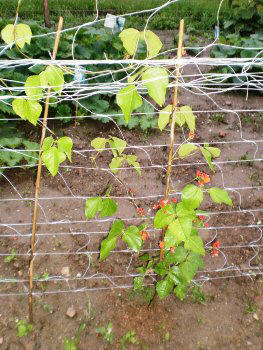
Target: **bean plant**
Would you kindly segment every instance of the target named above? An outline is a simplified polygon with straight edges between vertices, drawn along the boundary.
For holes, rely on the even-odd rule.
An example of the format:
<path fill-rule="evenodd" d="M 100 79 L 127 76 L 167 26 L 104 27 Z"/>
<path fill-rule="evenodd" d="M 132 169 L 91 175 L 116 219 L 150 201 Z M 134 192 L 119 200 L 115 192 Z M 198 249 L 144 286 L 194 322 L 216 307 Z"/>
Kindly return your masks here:
<path fill-rule="evenodd" d="M 137 214 L 145 220 L 139 225 L 126 225 L 122 219 L 115 219 L 106 238 L 102 240 L 100 248 L 100 261 L 104 261 L 117 246 L 119 240 L 123 241 L 132 252 L 139 254 L 152 230 L 161 230 L 162 234 L 159 240 L 160 251 L 165 253 L 152 256 L 145 254 L 141 255 L 142 266 L 137 268 L 140 275 L 134 278 L 134 290 L 140 290 L 144 289 L 144 281 L 147 275 L 155 273 L 158 277 L 155 287 L 158 295 L 162 299 L 173 293 L 182 301 L 185 297 L 189 286 L 200 268 L 204 268 L 203 257 L 205 253 L 204 243 L 199 231 L 207 225 L 208 212 L 200 209 L 202 203 L 207 196 L 216 204 L 225 204 L 232 206 L 232 201 L 227 192 L 223 189 L 216 187 L 206 187 L 211 181 L 210 175 L 198 170 L 192 184 L 188 183 L 182 190 L 180 198 L 164 198 L 154 205 L 156 212 L 153 220 L 146 215 L 144 208 L 137 208 Z M 158 124 L 160 132 L 169 126 L 172 114 L 175 113 L 175 121 L 179 127 L 186 126 L 189 130 L 188 139 L 178 147 L 174 155 L 174 159 L 182 159 L 199 153 L 203 156 L 211 171 L 216 172 L 212 160 L 220 156 L 220 150 L 216 147 L 211 147 L 207 142 L 202 146 L 192 142 L 195 136 L 196 118 L 190 106 L 181 106 L 174 109 L 173 105 L 165 105 L 167 88 L 169 83 L 169 71 L 162 67 L 150 66 L 150 64 L 141 68 L 132 75 L 128 75 L 127 85 L 118 92 L 116 97 L 117 103 L 121 109 L 127 124 L 132 117 L 132 112 L 138 109 L 142 104 L 142 97 L 137 89 L 138 85 L 144 86 L 152 100 L 161 108 L 158 119 Z M 153 58 L 160 52 L 162 44 L 158 36 L 149 30 L 141 32 L 132 28 L 128 28 L 119 35 L 127 52 L 126 57 L 135 57 L 137 48 L 142 40 L 147 46 L 147 59 Z M 86 203 L 85 214 L 87 219 L 114 215 L 117 211 L 119 205 L 113 199 L 97 197 L 88 199 Z M 103 151 L 108 143 L 113 152 L 114 160 L 109 166 L 112 172 L 116 172 L 124 160 L 128 160 L 123 155 L 126 146 L 125 142 L 118 139 L 117 145 L 113 137 L 109 139 L 97 138 L 90 143 L 99 152 Z M 213 255 L 217 256 L 220 245 L 218 241 L 213 249 Z"/>

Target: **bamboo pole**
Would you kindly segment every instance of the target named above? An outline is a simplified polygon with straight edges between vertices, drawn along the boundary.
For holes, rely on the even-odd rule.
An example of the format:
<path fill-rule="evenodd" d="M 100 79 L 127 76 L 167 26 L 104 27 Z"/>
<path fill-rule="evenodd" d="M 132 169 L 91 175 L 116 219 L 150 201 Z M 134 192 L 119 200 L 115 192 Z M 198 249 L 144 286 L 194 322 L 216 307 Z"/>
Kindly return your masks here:
<path fill-rule="evenodd" d="M 170 182 L 172 166 L 173 155 L 174 139 L 175 124 L 176 114 L 178 102 L 178 86 L 180 74 L 180 65 L 181 64 L 177 63 L 176 68 L 176 76 L 174 88 L 172 115 L 170 134 L 170 141 L 168 157 L 168 166 L 166 176 L 166 182 L 165 199 L 167 200 L 169 199 L 170 187 Z M 178 47 L 177 56 L 178 61 L 182 56 L 183 54 L 183 43 L 184 23 L 184 19 L 180 20 Z M 160 247 L 160 260 L 163 260 L 164 256 L 164 247 Z M 163 228 L 162 234 L 161 241 L 164 241 L 165 235 L 167 230 L 167 226 Z"/>
<path fill-rule="evenodd" d="M 34 209 L 32 225 L 31 247 L 31 251 L 29 267 L 29 275 L 30 279 L 29 284 L 29 296 L 28 300 L 29 314 L 29 319 L 32 324 L 33 321 L 33 300 L 32 296 L 33 286 L 34 257 L 35 251 L 35 242 L 36 226 L 38 210 L 38 201 L 40 188 L 40 184 L 42 165 L 42 159 L 41 157 L 42 151 L 41 151 L 46 132 L 47 121 L 49 106 L 50 95 L 51 91 L 51 87 L 49 87 L 47 91 L 47 97 L 46 97 L 44 113 L 41 138 L 40 144 L 38 165 L 36 183 Z M 62 28 L 63 24 L 63 18 L 60 16 L 59 20 L 57 32 L 53 50 L 52 59 L 55 60 L 56 58 Z"/>

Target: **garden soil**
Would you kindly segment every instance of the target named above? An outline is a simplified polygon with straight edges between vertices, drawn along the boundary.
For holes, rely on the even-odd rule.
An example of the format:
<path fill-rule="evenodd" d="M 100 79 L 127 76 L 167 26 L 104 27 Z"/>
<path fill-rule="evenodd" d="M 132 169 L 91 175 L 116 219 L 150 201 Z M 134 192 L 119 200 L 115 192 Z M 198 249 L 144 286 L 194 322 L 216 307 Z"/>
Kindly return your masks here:
<path fill-rule="evenodd" d="M 182 302 L 172 296 L 164 300 L 156 298 L 148 305 L 142 296 L 136 296 L 129 287 L 139 262 L 138 257 L 126 252 L 112 254 L 107 260 L 99 264 L 97 251 L 100 243 L 110 226 L 110 221 L 85 222 L 83 196 L 103 195 L 111 188 L 111 196 L 153 197 L 133 200 L 129 199 L 117 199 L 119 206 L 117 216 L 129 219 L 128 224 L 139 223 L 134 204 L 145 209 L 149 215 L 153 215 L 152 205 L 158 200 L 154 197 L 165 192 L 165 173 L 163 168 L 167 160 L 167 146 L 140 149 L 139 145 L 168 145 L 169 131 L 161 133 L 156 129 L 146 133 L 121 129 L 128 144 L 139 146 L 125 152 L 137 155 L 143 170 L 140 178 L 134 169 L 121 170 L 115 177 L 108 171 L 100 171 L 100 167 L 107 168 L 111 158 L 110 152 L 106 151 L 100 154 L 95 161 L 91 159 L 90 142 L 94 137 L 123 136 L 115 125 L 84 121 L 79 125 L 63 126 L 50 124 L 57 132 L 72 137 L 75 151 L 72 166 L 61 168 L 60 175 L 53 178 L 43 168 L 38 221 L 34 276 L 52 276 L 54 280 L 35 282 L 34 291 L 38 293 L 34 298 L 34 331 L 25 337 L 17 338 L 17 321 L 23 319 L 28 321 L 27 295 L 0 297 L 0 350 L 62 350 L 64 339 L 74 337 L 81 322 L 87 325 L 81 334 L 78 349 L 121 349 L 120 338 L 130 330 L 136 331 L 138 344 L 126 345 L 127 349 L 178 350 L 263 350 L 263 277 L 259 275 L 251 276 L 252 272 L 262 271 L 262 236 L 260 225 L 263 220 L 262 211 L 258 211 L 263 205 L 262 189 L 263 177 L 262 164 L 263 152 L 262 143 L 242 142 L 237 141 L 262 139 L 263 123 L 263 114 L 250 112 L 239 114 L 231 113 L 230 109 L 262 109 L 262 97 L 229 94 L 216 96 L 216 104 L 208 97 L 193 95 L 193 92 L 181 90 L 179 100 L 180 105 L 191 105 L 194 110 L 217 110 L 222 108 L 230 112 L 198 113 L 196 142 L 216 142 L 222 151 L 219 161 L 229 161 L 218 166 L 214 175 L 200 158 L 176 161 L 172 173 L 172 190 L 176 192 L 195 177 L 196 170 L 205 171 L 211 175 L 212 185 L 228 188 L 235 205 L 230 209 L 224 205 L 217 206 L 205 200 L 204 209 L 219 213 L 210 217 L 209 226 L 219 226 L 223 229 L 202 231 L 202 235 L 207 244 L 215 238 L 219 239 L 223 248 L 218 257 L 212 257 L 208 248 L 205 260 L 205 271 L 199 271 L 197 277 L 207 298 L 197 301 L 190 296 Z M 0 228 L 0 235 L 11 235 L 1 238 L 0 254 L 15 249 L 17 254 L 27 254 L 30 250 L 30 233 L 33 209 L 35 174 L 34 170 L 12 169 L 1 182 L 0 223 L 17 224 Z M 28 256 L 17 255 L 17 261 L 6 263 L 0 258 L 0 278 L 10 278 L 10 283 L 1 283 L 1 293 L 28 293 Z M 106 326 L 110 321 L 113 326 L 114 340 L 111 344 L 95 331 L 99 326 Z M 145 247 L 158 249 L 158 234 L 152 233 Z M 177 128 L 175 142 L 180 143 L 183 139 L 181 130 Z M 18 192 L 24 199 L 20 201 L 4 201 L 4 199 L 18 198 Z M 153 279 L 149 277 L 146 282 L 151 284 Z M 71 306 L 72 312 L 68 317 L 67 312 Z M 254 248 L 247 246 L 255 241 Z M 12 283 L 17 278 L 23 282 Z M 118 244 L 119 251 L 125 247 Z M 246 213 L 244 209 L 255 209 Z M 256 226 L 241 228 L 250 224 Z M 243 190 L 233 190 L 242 186 Z M 229 212 L 235 210 L 235 214 Z"/>

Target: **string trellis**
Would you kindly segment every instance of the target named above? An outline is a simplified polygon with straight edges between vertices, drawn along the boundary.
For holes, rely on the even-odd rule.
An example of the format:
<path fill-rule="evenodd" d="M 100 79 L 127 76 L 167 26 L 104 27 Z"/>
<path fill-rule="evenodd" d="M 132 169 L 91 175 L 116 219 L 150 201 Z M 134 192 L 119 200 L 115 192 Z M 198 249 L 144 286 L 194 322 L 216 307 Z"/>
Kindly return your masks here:
<path fill-rule="evenodd" d="M 262 74 L 263 58 L 263 48 L 242 47 L 242 50 L 259 50 L 255 58 L 209 58 L 208 50 L 218 44 L 217 40 L 200 48 L 200 53 L 194 57 L 185 56 L 178 61 L 175 48 L 163 51 L 151 60 L 124 59 L 118 60 L 75 60 L 74 46 L 80 29 L 103 23 L 104 19 L 99 19 L 99 4 L 94 21 L 62 31 L 72 34 L 72 60 L 53 60 L 52 64 L 59 66 L 67 74 L 75 77 L 85 75 L 84 79 L 75 79 L 65 84 L 61 95 L 56 97 L 56 105 L 65 102 L 77 103 L 85 111 L 85 115 L 66 116 L 82 122 L 93 117 L 102 117 L 111 121 L 111 133 L 128 141 L 126 150 L 138 156 L 143 175 L 139 180 L 131 167 L 121 167 L 119 173 L 113 174 L 106 164 L 110 148 L 94 163 L 91 158 L 95 151 L 79 129 L 67 128 L 75 139 L 74 162 L 60 166 L 58 178 L 53 180 L 46 173 L 42 180 L 44 185 L 39 200 L 40 211 L 37 224 L 35 262 L 34 295 L 73 293 L 114 288 L 132 288 L 132 280 L 136 275 L 137 255 L 120 246 L 115 249 L 107 264 L 98 265 L 99 243 L 106 234 L 114 218 L 85 220 L 83 207 L 86 199 L 103 194 L 108 187 L 112 187 L 112 196 L 119 204 L 118 217 L 131 224 L 138 224 L 145 219 L 136 217 L 136 208 L 143 206 L 148 210 L 148 216 L 152 218 L 154 214 L 152 205 L 164 196 L 164 186 L 161 180 L 167 169 L 166 152 L 168 146 L 165 132 L 161 137 L 156 130 L 147 142 L 133 141 L 129 132 L 119 126 L 111 113 L 97 114 L 82 101 L 96 95 L 114 95 L 127 84 L 127 78 L 143 67 L 166 67 L 169 73 L 169 88 L 173 87 L 176 74 L 175 66 L 179 64 L 182 69 L 178 86 L 181 93 L 180 102 L 190 101 L 200 127 L 201 136 L 195 141 L 198 146 L 208 142 L 222 148 L 222 155 L 214 164 L 217 171 L 212 181 L 231 192 L 236 206 L 228 210 L 224 208 L 210 210 L 209 227 L 202 229 L 207 251 L 205 270 L 199 272 L 194 282 L 200 284 L 215 280 L 263 275 L 262 254 L 263 241 L 262 236 L 262 180 L 258 174 L 262 173 L 263 150 L 262 145 L 263 140 L 260 133 L 249 131 L 244 122 L 244 115 L 254 118 L 262 117 L 263 109 L 252 93 L 262 94 L 263 78 Z M 1 266 L 5 265 L 4 259 L 10 255 L 10 249 L 15 248 L 15 256 L 21 263 L 14 276 L 13 269 L 2 269 L 0 280 L 0 297 L 28 295 L 28 279 L 27 263 L 30 256 L 30 247 L 32 207 L 34 203 L 32 173 L 36 165 L 23 164 L 12 166 L 1 166 L 1 205 L 0 237 L 2 244 L 0 251 Z M 184 180 L 179 175 L 185 176 L 187 182 L 197 168 L 206 169 L 206 163 L 200 158 L 175 161 L 172 168 L 172 196 L 180 196 Z M 10 107 L 13 96 L 19 94 L 17 98 L 25 98 L 24 85 L 21 81 L 2 78 L 0 101 Z M 50 60 L 25 58 L 17 60 L 0 59 L 0 70 L 24 68 L 50 64 Z M 146 89 L 140 82 L 136 82 L 138 90 L 152 108 L 151 112 L 133 112 L 132 116 L 143 117 L 149 115 L 158 117 L 160 109 L 146 98 Z M 158 230 L 150 229 L 150 238 L 142 251 L 154 254 L 158 251 L 157 238 L 161 234 Z M 215 119 L 219 114 L 231 122 L 232 128 L 218 138 L 219 126 L 208 122 Z M 160 11 L 178 0 L 170 0 L 161 6 L 148 10 L 127 14 L 122 17 L 145 13 L 149 14 L 146 31 L 149 21 Z M 236 91 L 241 92 L 242 107 L 224 103 L 227 95 L 231 99 Z M 34 149 L 14 149 L 0 145 L 2 152 L 13 152 L 30 157 Z M 212 259 L 209 253 L 212 242 L 220 238 L 221 244 L 218 258 Z M 14 117 L 0 117 L 0 122 L 26 123 L 22 119 Z M 182 136 L 176 136 L 175 150 L 188 138 L 182 129 Z M 107 67 L 94 75 L 87 71 L 86 66 Z M 228 73 L 215 73 L 210 70 L 215 67 L 229 67 Z M 147 276 L 147 284 L 153 284 L 157 279 L 153 272 Z M 112 77 L 111 82 L 97 83 L 100 77 Z M 13 46 L 0 46 L 1 55 Z M 55 33 L 34 36 L 32 40 L 51 35 Z M 121 117 L 121 112 L 114 112 L 114 117 Z M 52 121 L 62 118 L 53 116 L 48 119 Z M 70 267 L 68 274 L 62 269 L 66 266 Z M 21 182 L 19 173 L 27 179 Z M 218 26 L 220 15 L 221 2 L 218 12 Z M 116 78 L 121 71 L 124 77 Z M 97 132 L 101 131 L 98 123 Z M 41 99 L 45 101 L 46 95 Z"/>

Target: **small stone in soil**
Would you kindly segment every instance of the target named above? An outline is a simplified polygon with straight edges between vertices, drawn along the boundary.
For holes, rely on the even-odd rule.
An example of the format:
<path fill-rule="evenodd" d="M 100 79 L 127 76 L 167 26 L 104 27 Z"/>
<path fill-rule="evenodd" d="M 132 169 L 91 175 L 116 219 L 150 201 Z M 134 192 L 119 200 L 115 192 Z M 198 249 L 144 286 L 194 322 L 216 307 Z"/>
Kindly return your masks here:
<path fill-rule="evenodd" d="M 68 308 L 66 314 L 68 317 L 72 318 L 76 315 L 76 311 L 73 306 L 72 306 Z"/>
<path fill-rule="evenodd" d="M 0 345 L 4 344 L 3 343 L 4 338 L 2 337 L 0 337 Z"/>
<path fill-rule="evenodd" d="M 255 313 L 254 312 L 253 317 L 254 319 L 258 321 L 259 321 L 259 318 L 257 314 Z"/>
<path fill-rule="evenodd" d="M 61 274 L 65 276 L 65 277 L 69 277 L 70 276 L 70 272 L 69 267 L 63 267 L 61 271 Z"/>

